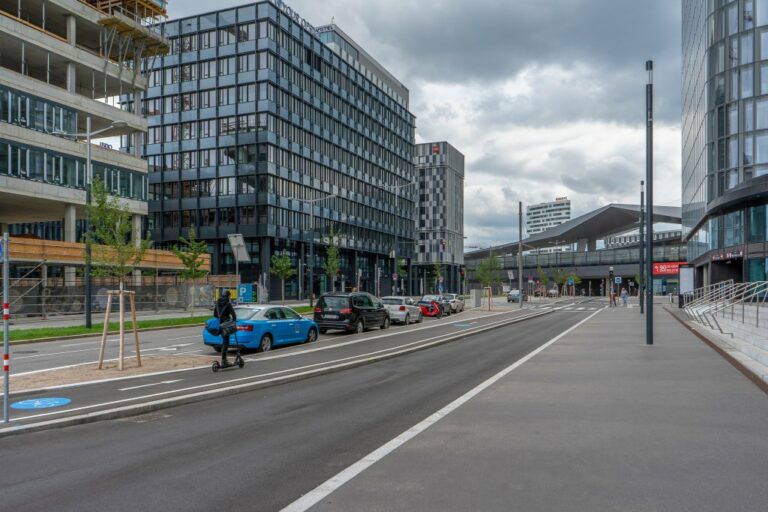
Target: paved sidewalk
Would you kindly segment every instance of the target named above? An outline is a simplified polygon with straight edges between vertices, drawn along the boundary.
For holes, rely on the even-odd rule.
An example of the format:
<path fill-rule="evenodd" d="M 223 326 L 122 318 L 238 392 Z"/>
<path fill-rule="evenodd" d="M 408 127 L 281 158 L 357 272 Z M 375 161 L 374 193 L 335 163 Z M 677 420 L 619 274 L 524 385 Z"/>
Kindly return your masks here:
<path fill-rule="evenodd" d="M 518 368 L 324 498 L 311 510 L 324 511 L 555 511 L 768 511 L 768 396 L 659 306 L 655 307 L 656 346 L 645 346 L 643 329 L 644 319 L 636 308 L 605 309 Z"/>

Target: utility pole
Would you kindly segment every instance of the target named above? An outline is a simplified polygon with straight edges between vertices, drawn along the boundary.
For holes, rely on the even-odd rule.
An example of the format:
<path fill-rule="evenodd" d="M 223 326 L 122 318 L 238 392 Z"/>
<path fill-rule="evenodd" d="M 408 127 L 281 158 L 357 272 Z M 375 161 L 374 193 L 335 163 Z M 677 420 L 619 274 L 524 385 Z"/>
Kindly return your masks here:
<path fill-rule="evenodd" d="M 2 266 L 3 284 L 3 364 L 4 386 L 4 423 L 9 423 L 10 419 L 9 398 L 9 367 L 10 363 L 9 358 L 9 324 L 10 310 L 9 289 L 10 271 L 9 238 L 8 233 L 4 233 L 2 243 L 2 252 L 3 262 Z"/>
<path fill-rule="evenodd" d="M 648 74 L 648 83 L 646 87 L 647 119 L 646 134 L 646 172 L 647 194 L 646 221 L 647 225 L 646 262 L 646 281 L 645 279 L 647 297 L 646 320 L 646 345 L 653 345 L 653 220 L 653 61 L 649 60 L 645 63 Z"/>
<path fill-rule="evenodd" d="M 641 181 L 640 206 L 639 244 L 639 282 L 637 283 L 638 289 L 638 297 L 640 310 L 640 314 L 644 314 L 644 295 L 645 291 L 643 286 L 645 281 L 643 278 L 644 272 L 644 224 L 645 220 L 644 215 L 644 181 Z"/>
<path fill-rule="evenodd" d="M 522 238 L 523 234 L 522 227 L 522 221 L 523 217 L 522 210 L 522 201 L 519 201 L 519 227 L 518 260 L 518 284 L 520 308 L 523 309 L 524 305 L 523 282 L 523 267 L 522 244 Z"/>

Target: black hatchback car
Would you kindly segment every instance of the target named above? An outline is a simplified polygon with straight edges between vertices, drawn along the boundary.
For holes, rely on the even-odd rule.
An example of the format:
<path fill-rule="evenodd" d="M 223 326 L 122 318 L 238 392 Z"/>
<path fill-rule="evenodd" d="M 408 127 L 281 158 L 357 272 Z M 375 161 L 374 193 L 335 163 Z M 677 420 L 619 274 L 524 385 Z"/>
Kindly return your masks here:
<path fill-rule="evenodd" d="M 328 293 L 321 296 L 314 309 L 314 319 L 323 335 L 329 329 L 338 329 L 361 334 L 364 330 L 376 327 L 387 329 L 390 324 L 389 314 L 383 303 L 375 297 L 365 292 L 356 292 L 352 293 Z"/>

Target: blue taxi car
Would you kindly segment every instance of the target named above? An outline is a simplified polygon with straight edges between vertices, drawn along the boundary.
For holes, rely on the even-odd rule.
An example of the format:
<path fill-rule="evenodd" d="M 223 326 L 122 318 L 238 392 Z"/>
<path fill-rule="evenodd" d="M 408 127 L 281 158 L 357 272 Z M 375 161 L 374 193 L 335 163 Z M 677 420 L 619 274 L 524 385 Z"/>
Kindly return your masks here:
<path fill-rule="evenodd" d="M 313 320 L 303 317 L 289 307 L 265 305 L 242 305 L 234 308 L 237 318 L 237 333 L 230 336 L 230 346 L 236 343 L 245 349 L 255 349 L 262 352 L 270 351 L 271 347 L 296 343 L 313 342 L 317 340 L 319 330 L 317 325 Z M 204 328 L 202 333 L 204 344 L 210 346 L 217 351 L 221 351 L 222 338 L 211 334 Z"/>

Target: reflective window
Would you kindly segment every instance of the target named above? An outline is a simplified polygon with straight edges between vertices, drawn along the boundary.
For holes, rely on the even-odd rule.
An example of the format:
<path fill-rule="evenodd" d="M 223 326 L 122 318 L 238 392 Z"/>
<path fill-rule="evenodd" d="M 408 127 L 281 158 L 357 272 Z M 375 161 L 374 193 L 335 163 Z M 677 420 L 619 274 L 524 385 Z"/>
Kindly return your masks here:
<path fill-rule="evenodd" d="M 758 26 L 768 25 L 768 0 L 755 0 L 756 16 L 756 21 Z"/>
<path fill-rule="evenodd" d="M 755 163 L 768 163 L 768 134 L 764 133 L 756 135 L 756 148 Z"/>
<path fill-rule="evenodd" d="M 749 134 L 744 137 L 743 142 L 743 165 L 751 165 L 754 161 L 754 156 L 753 139 L 751 134 Z"/>
<path fill-rule="evenodd" d="M 740 41 L 740 64 L 748 64 L 753 62 L 754 51 L 753 42 L 753 35 L 750 33 L 741 36 Z"/>
<path fill-rule="evenodd" d="M 744 104 L 744 131 L 750 131 L 754 130 L 754 105 L 752 101 L 745 101 Z"/>
<path fill-rule="evenodd" d="M 741 98 L 748 98 L 753 96 L 754 92 L 754 81 L 753 70 L 751 66 L 747 67 L 741 68 Z"/>
<path fill-rule="evenodd" d="M 764 98 L 757 101 L 756 121 L 756 125 L 757 129 L 768 129 L 768 98 Z"/>

